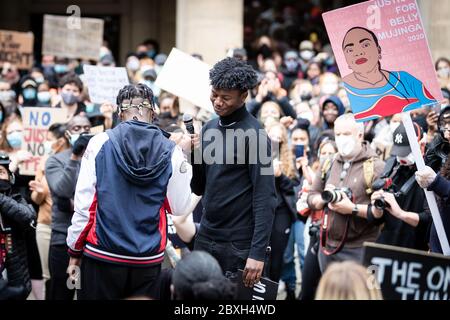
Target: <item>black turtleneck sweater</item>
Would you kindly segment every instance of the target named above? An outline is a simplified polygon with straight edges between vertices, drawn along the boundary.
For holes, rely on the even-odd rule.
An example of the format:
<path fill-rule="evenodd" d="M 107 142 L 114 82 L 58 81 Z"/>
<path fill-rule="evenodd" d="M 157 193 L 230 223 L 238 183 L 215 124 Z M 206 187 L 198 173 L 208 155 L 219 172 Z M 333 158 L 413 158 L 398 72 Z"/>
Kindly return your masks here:
<path fill-rule="evenodd" d="M 200 226 L 199 234 L 215 241 L 251 241 L 250 258 L 263 262 L 270 237 L 277 200 L 273 171 L 271 167 L 270 142 L 264 130 L 255 118 L 243 106 L 230 115 L 209 121 L 203 128 L 201 134 L 202 148 L 202 163 L 198 164 L 198 156 L 193 166 L 193 178 L 191 184 L 192 191 L 198 195 L 203 195 L 202 201 L 204 210 Z"/>

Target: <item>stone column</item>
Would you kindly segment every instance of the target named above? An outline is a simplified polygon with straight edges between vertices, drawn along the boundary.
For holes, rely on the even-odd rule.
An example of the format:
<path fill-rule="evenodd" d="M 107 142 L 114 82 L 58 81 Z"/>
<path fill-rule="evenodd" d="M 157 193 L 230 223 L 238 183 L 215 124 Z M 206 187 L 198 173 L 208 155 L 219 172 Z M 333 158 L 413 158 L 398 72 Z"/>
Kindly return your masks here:
<path fill-rule="evenodd" d="M 243 46 L 243 11 L 244 9 L 243 0 L 177 0 L 176 27 L 176 45 L 178 49 L 190 54 L 197 53 L 202 55 L 205 62 L 211 65 L 225 57 L 228 49 Z"/>
<path fill-rule="evenodd" d="M 421 11 L 423 22 L 427 35 L 433 58 L 435 60 L 440 57 L 445 57 L 450 58 L 450 5 L 450 1 L 446 0 L 418 0 L 418 4 Z"/>

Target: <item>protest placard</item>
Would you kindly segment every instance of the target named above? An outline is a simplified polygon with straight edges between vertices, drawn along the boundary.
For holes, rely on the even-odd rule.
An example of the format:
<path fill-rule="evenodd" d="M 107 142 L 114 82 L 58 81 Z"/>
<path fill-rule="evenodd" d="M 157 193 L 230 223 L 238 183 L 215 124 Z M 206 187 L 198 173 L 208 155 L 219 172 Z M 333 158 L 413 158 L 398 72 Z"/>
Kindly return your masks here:
<path fill-rule="evenodd" d="M 442 96 L 436 75 L 425 32 L 416 0 L 389 1 L 385 0 L 373 0 L 324 13 L 323 17 L 333 50 L 350 102 L 353 113 L 358 121 L 365 121 L 416 109 L 442 101 Z"/>
<path fill-rule="evenodd" d="M 59 108 L 50 108 L 28 107 L 23 109 L 22 113 L 24 129 L 24 140 L 22 144 L 22 149 L 31 153 L 32 159 L 22 164 L 19 168 L 20 175 L 29 175 L 34 176 L 40 164 L 41 159 L 46 158 L 44 143 L 46 141 L 48 129 L 53 123 L 65 123 L 67 119 L 67 110 Z"/>
<path fill-rule="evenodd" d="M 188 101 L 194 105 L 203 108 L 212 113 L 215 113 L 210 99 L 211 89 L 210 90 L 209 74 L 210 66 L 204 62 L 175 48 L 173 48 L 157 78 L 155 84 L 160 88 Z"/>
<path fill-rule="evenodd" d="M 372 286 L 377 283 L 371 280 L 376 279 L 382 291 L 383 298 L 386 300 L 449 300 L 450 296 L 449 292 L 450 286 L 450 258 L 442 255 L 415 250 L 372 243 L 364 243 L 364 249 L 363 264 L 368 267 L 368 272 L 374 272 L 374 278 L 370 279 L 368 285 Z"/>
<path fill-rule="evenodd" d="M 246 287 L 242 281 L 243 277 L 243 270 L 239 269 L 237 273 L 237 277 L 231 280 L 237 285 L 237 300 L 276 300 L 278 291 L 278 283 L 275 282 L 265 277 L 261 277 L 260 282 L 256 284 L 252 287 Z"/>
<path fill-rule="evenodd" d="M 80 18 L 80 23 L 79 27 L 74 27 L 70 22 L 70 16 L 66 16 L 44 15 L 43 36 L 43 40 L 42 55 L 53 55 L 60 57 L 88 59 L 97 61 L 99 59 L 100 49 L 103 43 L 103 35 L 104 21 L 100 19 L 88 18 Z"/>
<path fill-rule="evenodd" d="M 120 89 L 129 84 L 128 76 L 125 68 L 119 67 L 102 67 L 98 66 L 84 65 L 83 69 L 84 71 L 84 80 L 88 87 L 90 99 L 92 103 L 102 104 L 106 102 L 113 104 L 115 104 L 118 93 Z"/>
<path fill-rule="evenodd" d="M 4 30 L 0 30 L 0 65 L 3 65 L 4 62 L 9 62 L 15 65 L 20 69 L 27 69 L 32 67 L 33 63 L 33 49 L 34 37 L 33 33 L 29 32 L 19 32 Z"/>

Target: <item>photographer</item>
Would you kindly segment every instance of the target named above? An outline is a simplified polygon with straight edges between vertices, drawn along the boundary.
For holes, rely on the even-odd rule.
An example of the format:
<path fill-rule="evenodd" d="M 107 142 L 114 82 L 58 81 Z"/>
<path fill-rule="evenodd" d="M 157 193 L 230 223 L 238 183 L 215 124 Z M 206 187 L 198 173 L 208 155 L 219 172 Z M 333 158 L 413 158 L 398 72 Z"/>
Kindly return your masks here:
<path fill-rule="evenodd" d="M 84 116 L 74 116 L 67 125 L 66 138 L 73 147 L 51 156 L 47 161 L 45 171 L 45 176 L 48 183 L 52 198 L 52 212 L 51 235 L 49 255 L 49 264 L 50 278 L 49 292 L 47 296 L 49 300 L 73 300 L 74 294 L 74 290 L 67 289 L 67 275 L 66 271 L 69 260 L 66 243 L 67 231 L 69 227 L 73 213 L 73 201 L 76 183 L 82 157 L 91 136 L 85 134 L 90 131 L 91 125 L 88 119 Z"/>
<path fill-rule="evenodd" d="M 450 239 L 450 196 L 450 159 L 449 157 L 438 175 L 432 168 L 428 167 L 424 170 L 416 172 L 416 179 L 418 183 L 422 188 L 426 188 L 430 191 L 435 192 L 439 199 L 438 203 L 442 221 L 447 237 L 447 239 Z M 442 253 L 442 250 L 435 227 L 433 223 L 430 234 L 430 247 L 432 252 Z M 450 136 L 450 122 L 447 122 L 443 130 L 445 139 L 449 140 Z"/>
<path fill-rule="evenodd" d="M 9 169 L 10 160 L 7 154 L 2 152 L 0 155 L 0 300 L 25 300 L 31 291 L 31 284 L 27 260 L 27 253 L 25 236 L 25 232 L 33 227 L 35 223 L 36 214 L 31 206 L 27 204 L 20 194 L 11 195 L 15 178 Z M 6 269 L 7 279 L 3 279 L 2 274 Z"/>
<path fill-rule="evenodd" d="M 381 185 L 383 190 L 377 190 L 372 196 L 372 214 L 367 218 L 372 221 L 376 220 L 379 224 L 384 223 L 384 227 L 381 232 L 376 242 L 378 243 L 403 247 L 421 250 L 428 250 L 428 242 L 426 236 L 431 217 L 428 213 L 424 212 L 425 195 L 422 189 L 415 180 L 415 173 L 417 169 L 415 163 L 404 125 L 402 124 L 393 132 L 393 139 L 394 145 L 391 152 L 392 158 L 387 161 L 384 174 L 380 180 L 373 184 L 373 189 L 379 189 Z M 414 122 L 415 131 L 419 141 L 423 139 L 423 132 L 420 126 Z"/>
<path fill-rule="evenodd" d="M 375 241 L 380 230 L 374 223 L 367 221 L 367 214 L 371 207 L 370 200 L 372 183 L 379 178 L 385 164 L 375 156 L 375 152 L 370 149 L 367 143 L 363 141 L 364 125 L 356 122 L 352 114 L 345 114 L 336 119 L 334 129 L 338 151 L 338 155 L 332 165 L 329 175 L 325 181 L 321 179 L 321 173 L 316 174 L 308 201 L 309 207 L 314 210 L 321 210 L 325 208 L 321 234 L 321 249 L 319 253 L 319 262 L 322 274 L 331 262 L 349 260 L 359 261 L 362 257 L 363 251 L 363 243 L 367 241 Z"/>
<path fill-rule="evenodd" d="M 438 133 L 435 135 L 433 140 L 429 143 L 427 147 L 427 151 L 424 159 L 427 166 L 431 167 L 436 172 L 440 170 L 447 159 L 450 152 L 450 134 L 445 135 L 444 130 L 445 125 L 450 122 L 450 106 L 445 107 L 439 116 L 437 124 Z"/>

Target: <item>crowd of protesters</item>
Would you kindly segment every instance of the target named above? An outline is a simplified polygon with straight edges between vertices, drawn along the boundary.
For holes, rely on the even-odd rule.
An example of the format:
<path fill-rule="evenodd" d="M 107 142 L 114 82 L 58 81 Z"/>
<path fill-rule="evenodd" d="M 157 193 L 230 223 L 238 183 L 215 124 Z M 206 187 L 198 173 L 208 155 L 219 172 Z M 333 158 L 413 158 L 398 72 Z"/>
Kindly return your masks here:
<path fill-rule="evenodd" d="M 285 290 L 287 299 L 381 299 L 380 293 L 367 291 L 361 283 L 361 267 L 350 262 L 361 262 L 364 241 L 442 253 L 441 247 L 424 194 L 424 188 L 436 192 L 445 232 L 450 240 L 449 198 L 450 194 L 450 60 L 441 57 L 435 64 L 444 99 L 439 109 L 425 108 L 411 112 L 427 169 L 418 173 L 400 114 L 359 124 L 355 121 L 329 45 L 322 45 L 317 34 L 303 29 L 301 41 L 290 33 L 297 22 L 291 8 L 277 8 L 256 14 L 254 26 L 246 28 L 246 48 L 232 48 L 226 53 L 231 70 L 247 65 L 255 74 L 250 86 L 240 86 L 245 107 L 229 115 L 213 114 L 199 107 L 190 110 L 197 133 L 211 120 L 220 116 L 226 127 L 240 121 L 249 127 L 264 128 L 272 148 L 273 179 L 254 179 L 259 188 L 260 211 L 273 209 L 273 223 L 260 226 L 259 230 L 271 229 L 266 239 L 260 235 L 261 244 L 268 239 L 270 254 L 265 258 L 265 245 L 250 250 L 250 257 L 265 260 L 262 275 L 280 284 L 280 291 Z M 87 178 L 91 169 L 82 166 L 82 159 L 91 138 L 90 129 L 103 124 L 104 131 L 117 127 L 128 118 L 121 117 L 115 100 L 98 106 L 89 100 L 89 90 L 83 82 L 82 64 L 88 62 L 44 55 L 32 70 L 20 70 L 12 63 L 2 63 L 0 82 L 0 207 L 1 211 L 0 256 L 0 299 L 26 299 L 31 292 L 35 300 L 74 300 L 76 287 L 68 286 L 69 251 L 76 255 L 66 242 L 75 233 L 81 233 L 73 216 L 82 196 L 75 193 L 79 177 L 80 170 Z M 202 168 L 194 166 L 192 192 L 204 198 L 192 195 L 173 216 L 167 211 L 167 239 L 159 240 L 167 246 L 163 269 L 152 289 L 154 299 L 232 299 L 236 294 L 223 267 L 232 256 L 248 252 L 242 241 L 252 234 L 233 234 L 234 242 L 219 254 L 214 255 L 208 233 L 216 235 L 211 210 L 220 214 L 222 219 L 237 219 L 220 210 L 222 189 L 248 188 L 239 175 L 232 176 L 227 166 L 208 168 L 210 174 L 213 169 L 218 180 L 209 181 Z M 134 98 L 142 98 L 136 105 L 148 105 L 153 111 L 150 122 L 165 131 L 157 139 L 168 139 L 189 157 L 192 141 L 182 120 L 183 111 L 177 97 L 156 87 L 155 81 L 168 56 L 159 52 L 158 43 L 148 39 L 127 55 L 125 64 L 132 87 L 118 94 L 117 103 L 135 106 Z M 48 160 L 42 162 L 35 176 L 20 175 L 20 166 L 33 156 L 22 147 L 24 133 L 21 112 L 28 107 L 49 107 L 66 109 L 67 122 L 52 124 L 44 144 Z M 103 47 L 97 65 L 118 66 L 109 50 Z M 222 76 L 227 72 L 217 69 L 211 73 L 213 88 L 224 89 Z M 233 204 L 242 208 L 239 219 L 245 219 L 247 202 Z M 346 273 L 354 288 L 338 281 Z M 180 197 L 185 190 L 172 190 L 168 197 Z M 214 89 L 211 98 L 214 103 L 223 93 Z M 102 269 L 94 259 L 87 259 L 91 268 Z M 103 206 L 102 210 L 115 211 L 113 203 Z M 79 298 L 95 297 L 86 291 Z M 100 221 L 101 229 L 109 225 L 106 221 Z M 260 6 L 254 1 L 253 15 Z M 202 218 L 205 208 L 210 215 Z M 170 143 L 160 142 L 168 149 Z M 107 274 L 100 271 L 105 282 Z M 127 92 L 138 92 L 131 97 Z"/>

